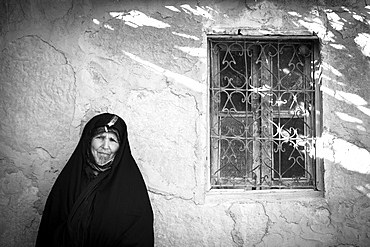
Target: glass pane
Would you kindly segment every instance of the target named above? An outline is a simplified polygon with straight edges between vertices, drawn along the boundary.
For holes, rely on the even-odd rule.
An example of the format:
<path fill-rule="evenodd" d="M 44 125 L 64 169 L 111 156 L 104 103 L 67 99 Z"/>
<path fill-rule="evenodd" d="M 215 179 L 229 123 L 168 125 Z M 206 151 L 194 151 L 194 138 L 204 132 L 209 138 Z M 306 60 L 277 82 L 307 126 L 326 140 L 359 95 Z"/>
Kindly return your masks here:
<path fill-rule="evenodd" d="M 220 74 L 220 84 L 221 98 L 220 111 L 246 111 L 246 100 L 247 94 L 246 87 L 247 87 L 245 71 L 246 66 L 245 63 L 245 51 L 244 53 L 240 44 L 234 43 L 236 44 L 231 44 L 224 50 L 219 51 Z"/>
<path fill-rule="evenodd" d="M 248 124 L 245 117 L 225 116 L 220 119 L 220 127 L 219 146 L 220 152 L 219 157 L 219 168 L 212 174 L 213 178 L 218 177 L 222 184 L 227 185 L 233 184 L 233 186 L 240 185 L 244 186 L 245 182 L 245 179 L 252 177 L 251 170 L 253 147 L 253 142 L 246 137 L 246 127 Z M 247 120 L 251 122 L 251 119 Z"/>
<path fill-rule="evenodd" d="M 221 140 L 221 168 L 220 172 L 221 177 L 236 177 L 243 178 L 246 174 L 246 164 L 245 166 L 246 158 L 246 153 L 245 144 L 242 140 L 227 138 Z"/>
<path fill-rule="evenodd" d="M 235 137 L 243 138 L 243 137 L 245 133 L 245 119 L 244 117 L 230 116 L 225 116 L 227 117 L 222 117 L 220 121 L 221 123 L 221 134 L 222 136 Z"/>
<path fill-rule="evenodd" d="M 232 90 L 223 90 L 221 93 L 221 103 L 220 107 L 222 107 L 220 111 L 229 111 L 229 110 L 234 112 L 239 111 L 244 111 L 246 110 L 246 106 L 245 102 L 246 102 L 245 92 L 239 92 Z"/>
<path fill-rule="evenodd" d="M 304 57 L 299 55 L 296 51 L 297 45 L 285 45 L 280 48 L 279 65 L 278 63 L 279 69 L 279 75 L 280 85 L 282 90 L 299 90 L 305 88 L 304 81 L 304 74 L 303 69 L 305 61 Z"/>
<path fill-rule="evenodd" d="M 288 44 L 284 45 L 276 46 L 279 51 L 279 56 L 274 56 L 270 58 L 273 60 L 273 69 L 274 73 L 273 78 L 273 105 L 275 109 L 288 110 L 296 106 L 298 101 L 299 102 L 305 101 L 303 98 L 297 98 L 297 92 L 311 90 L 312 88 L 312 83 L 310 79 L 310 66 L 311 46 L 308 44 Z M 301 93 L 299 96 L 303 96 Z"/>
<path fill-rule="evenodd" d="M 274 166 L 274 178 L 281 178 L 300 178 L 305 177 L 305 158 L 304 123 L 303 119 L 299 118 L 293 118 L 289 119 L 285 118 L 286 119 L 280 119 L 280 124 L 278 119 L 274 119 L 274 144 L 273 148 Z"/>

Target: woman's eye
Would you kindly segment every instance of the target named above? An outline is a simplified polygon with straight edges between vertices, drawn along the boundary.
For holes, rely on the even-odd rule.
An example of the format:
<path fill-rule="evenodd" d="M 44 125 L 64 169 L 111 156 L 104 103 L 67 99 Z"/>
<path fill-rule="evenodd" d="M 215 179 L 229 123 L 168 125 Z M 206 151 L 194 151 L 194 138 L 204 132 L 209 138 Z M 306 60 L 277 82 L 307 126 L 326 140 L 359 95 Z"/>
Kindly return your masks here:
<path fill-rule="evenodd" d="M 104 136 L 96 136 L 95 139 L 102 140 L 104 139 Z"/>
<path fill-rule="evenodd" d="M 118 141 L 116 139 L 110 138 L 110 141 L 118 143 Z"/>

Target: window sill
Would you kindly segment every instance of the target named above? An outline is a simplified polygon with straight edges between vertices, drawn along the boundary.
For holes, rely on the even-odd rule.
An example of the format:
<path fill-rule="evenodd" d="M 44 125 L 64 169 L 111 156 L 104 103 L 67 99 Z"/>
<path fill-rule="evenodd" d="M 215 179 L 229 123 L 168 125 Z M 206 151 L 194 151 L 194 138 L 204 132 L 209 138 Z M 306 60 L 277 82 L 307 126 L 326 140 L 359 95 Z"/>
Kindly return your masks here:
<path fill-rule="evenodd" d="M 274 201 L 285 200 L 283 201 L 291 200 L 308 201 L 312 200 L 316 201 L 324 198 L 324 194 L 323 191 L 314 191 L 310 189 L 282 190 L 267 190 L 251 191 L 247 191 L 239 189 L 231 190 L 213 189 L 206 193 L 205 200 L 206 203 L 219 203 L 227 201 L 228 202 L 239 201 L 237 202 L 246 201 L 244 202 L 253 201 Z"/>

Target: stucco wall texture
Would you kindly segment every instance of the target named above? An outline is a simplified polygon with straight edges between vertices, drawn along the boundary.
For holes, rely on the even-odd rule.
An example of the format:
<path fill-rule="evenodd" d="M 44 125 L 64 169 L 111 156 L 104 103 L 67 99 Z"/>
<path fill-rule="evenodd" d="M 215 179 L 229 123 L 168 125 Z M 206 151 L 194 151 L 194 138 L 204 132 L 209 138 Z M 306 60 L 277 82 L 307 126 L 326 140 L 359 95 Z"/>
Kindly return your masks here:
<path fill-rule="evenodd" d="M 155 241 L 157 246 L 370 246 L 370 2 L 365 0 L 337 1 L 272 1 L 253 0 L 237 1 L 174 1 L 29 0 L 2 0 L 0 8 L 1 28 L 0 49 L 0 247 L 33 247 L 45 201 L 53 183 L 76 146 L 84 125 L 95 114 L 108 111 L 120 115 L 127 122 L 131 149 L 147 184 L 155 215 Z M 323 133 L 316 151 L 323 162 L 325 193 L 301 191 L 221 194 L 209 191 L 209 185 L 207 61 L 207 34 L 235 33 L 239 30 L 243 34 L 316 34 L 321 41 L 323 110 Z"/>

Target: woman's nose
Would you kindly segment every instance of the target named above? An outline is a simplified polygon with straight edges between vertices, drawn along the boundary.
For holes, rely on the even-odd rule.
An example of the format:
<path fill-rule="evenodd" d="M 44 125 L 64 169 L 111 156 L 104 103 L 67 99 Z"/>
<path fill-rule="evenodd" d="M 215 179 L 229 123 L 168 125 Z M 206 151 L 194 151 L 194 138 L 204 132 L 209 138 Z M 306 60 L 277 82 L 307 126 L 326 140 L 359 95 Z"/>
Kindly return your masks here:
<path fill-rule="evenodd" d="M 106 138 L 103 143 L 103 147 L 104 149 L 108 149 L 109 147 L 109 142 Z"/>

